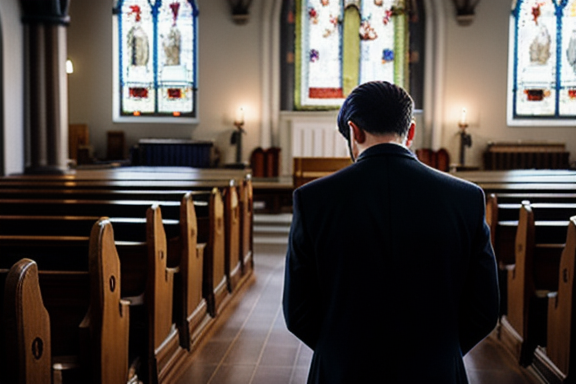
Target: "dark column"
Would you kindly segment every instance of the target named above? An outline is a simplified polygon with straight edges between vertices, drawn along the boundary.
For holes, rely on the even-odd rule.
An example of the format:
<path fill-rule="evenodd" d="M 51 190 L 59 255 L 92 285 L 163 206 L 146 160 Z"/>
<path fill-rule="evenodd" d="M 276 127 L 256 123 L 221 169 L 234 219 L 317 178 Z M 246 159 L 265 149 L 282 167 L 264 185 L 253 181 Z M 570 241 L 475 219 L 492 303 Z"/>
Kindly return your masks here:
<path fill-rule="evenodd" d="M 69 22 L 68 9 L 70 0 L 20 0 L 25 34 L 25 61 L 26 83 L 25 97 L 26 115 L 26 172 L 35 174 L 63 173 L 67 170 L 68 149 L 67 144 L 68 126 L 67 78 L 65 67 L 67 52 L 66 28 Z"/>

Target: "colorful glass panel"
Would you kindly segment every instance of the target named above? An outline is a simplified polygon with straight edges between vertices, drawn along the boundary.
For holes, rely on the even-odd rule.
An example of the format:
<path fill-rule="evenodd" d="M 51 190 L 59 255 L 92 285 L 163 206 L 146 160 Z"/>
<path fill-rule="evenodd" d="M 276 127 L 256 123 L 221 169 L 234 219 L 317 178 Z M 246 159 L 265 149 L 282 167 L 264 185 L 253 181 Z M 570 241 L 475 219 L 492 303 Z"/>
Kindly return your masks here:
<path fill-rule="evenodd" d="M 342 99 L 343 95 L 342 88 L 342 62 L 341 58 L 342 34 L 341 20 L 343 8 L 341 2 L 333 0 L 303 0 L 299 6 L 301 34 L 306 37 L 300 40 L 300 61 L 302 68 L 302 72 L 306 74 L 301 81 L 301 90 L 304 103 L 308 105 L 323 105 L 334 99 Z"/>
<path fill-rule="evenodd" d="M 299 109 L 321 109 L 338 108 L 348 93 L 355 85 L 372 80 L 387 80 L 404 86 L 404 75 L 408 47 L 404 43 L 407 27 L 403 0 L 296 0 L 296 62 L 295 107 Z"/>
<path fill-rule="evenodd" d="M 576 114 L 576 0 L 518 0 L 513 7 L 511 21 L 512 77 L 511 86 L 512 102 L 510 106 L 513 119 L 553 119 L 574 118 Z"/>
<path fill-rule="evenodd" d="M 576 116 L 576 0 L 570 0 L 564 9 L 562 21 L 562 38 L 561 61 L 561 86 L 559 100 L 559 114 L 562 116 Z"/>
<path fill-rule="evenodd" d="M 165 1 L 135 0 L 119 0 L 115 9 L 118 19 L 118 52 L 120 96 L 120 114 L 138 116 L 175 116 L 192 117 L 196 116 L 197 36 L 197 6 L 194 0 L 169 0 Z"/>
<path fill-rule="evenodd" d="M 397 18 L 393 16 L 392 8 L 395 2 L 391 0 L 384 0 L 382 1 L 366 1 L 362 2 L 362 22 L 360 30 L 361 42 L 361 58 L 360 81 L 361 83 L 373 80 L 386 80 L 394 83 L 394 62 L 396 49 L 395 42 L 396 38 L 395 27 Z"/>

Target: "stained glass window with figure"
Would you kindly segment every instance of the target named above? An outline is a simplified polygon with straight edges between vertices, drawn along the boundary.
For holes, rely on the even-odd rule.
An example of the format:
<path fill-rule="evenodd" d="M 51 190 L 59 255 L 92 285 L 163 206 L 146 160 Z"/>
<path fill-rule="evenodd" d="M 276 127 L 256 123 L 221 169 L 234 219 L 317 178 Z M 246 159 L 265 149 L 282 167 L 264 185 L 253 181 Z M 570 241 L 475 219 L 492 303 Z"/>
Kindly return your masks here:
<path fill-rule="evenodd" d="M 558 123 L 572 124 L 576 116 L 576 0 L 518 0 L 513 2 L 510 25 L 510 60 L 508 118 L 510 124 L 528 120 L 533 124 L 551 124 Z"/>
<path fill-rule="evenodd" d="M 113 12 L 117 18 L 117 77 L 119 104 L 119 116 L 196 117 L 197 65 L 197 26 L 198 8 L 195 0 L 118 0 Z"/>

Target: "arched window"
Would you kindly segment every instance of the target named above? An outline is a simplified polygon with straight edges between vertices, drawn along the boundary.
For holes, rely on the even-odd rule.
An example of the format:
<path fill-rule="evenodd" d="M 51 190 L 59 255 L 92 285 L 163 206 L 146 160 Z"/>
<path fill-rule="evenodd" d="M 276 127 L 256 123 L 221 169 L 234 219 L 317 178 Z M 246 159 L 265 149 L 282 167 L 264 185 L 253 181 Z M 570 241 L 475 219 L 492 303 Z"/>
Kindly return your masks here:
<path fill-rule="evenodd" d="M 313 110 L 338 108 L 351 90 L 359 84 L 372 80 L 387 80 L 409 89 L 412 75 L 412 64 L 418 68 L 418 75 L 422 76 L 423 42 L 421 32 L 414 35 L 419 40 L 414 43 L 410 41 L 409 31 L 415 24 L 420 32 L 423 27 L 423 20 L 418 17 L 423 10 L 422 1 L 413 0 L 284 0 L 282 12 L 282 81 L 282 109 Z M 421 89 L 423 80 L 419 77 L 414 79 Z M 410 51 L 412 45 L 418 52 Z"/>
<path fill-rule="evenodd" d="M 197 26 L 198 8 L 195 0 L 118 0 L 114 9 L 116 20 L 116 38 L 115 51 L 116 75 L 115 80 L 116 116 L 123 117 L 129 116 L 138 118 L 153 117 L 192 118 L 197 117 Z"/>
<path fill-rule="evenodd" d="M 573 125 L 576 117 L 576 0 L 518 0 L 513 2 L 510 24 L 510 42 L 508 120 L 509 124 L 516 125 L 527 121 L 531 124 L 554 125 Z"/>

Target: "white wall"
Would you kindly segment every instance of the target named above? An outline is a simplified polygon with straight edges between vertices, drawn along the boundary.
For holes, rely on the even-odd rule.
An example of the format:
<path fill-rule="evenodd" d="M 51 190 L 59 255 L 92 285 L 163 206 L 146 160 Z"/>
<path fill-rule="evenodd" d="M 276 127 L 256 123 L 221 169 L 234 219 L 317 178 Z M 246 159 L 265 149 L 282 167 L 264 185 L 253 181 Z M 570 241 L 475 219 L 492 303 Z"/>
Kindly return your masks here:
<path fill-rule="evenodd" d="M 3 126 L 3 141 L 4 169 L 0 171 L 6 174 L 21 172 L 24 170 L 24 94 L 23 28 L 21 22 L 19 3 L 18 0 L 1 0 L 0 5 L 0 26 L 2 30 L 0 35 L 2 39 L 0 58 L 2 62 L 0 75 L 3 94 L 0 100 L 3 104 L 1 109 L 3 113 L 3 121 L 0 121 Z"/>

